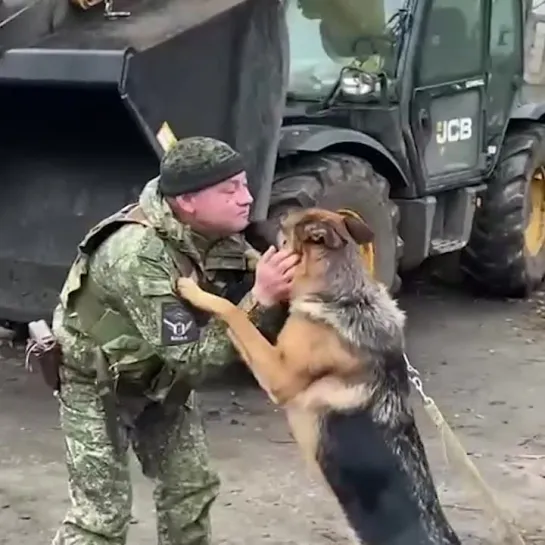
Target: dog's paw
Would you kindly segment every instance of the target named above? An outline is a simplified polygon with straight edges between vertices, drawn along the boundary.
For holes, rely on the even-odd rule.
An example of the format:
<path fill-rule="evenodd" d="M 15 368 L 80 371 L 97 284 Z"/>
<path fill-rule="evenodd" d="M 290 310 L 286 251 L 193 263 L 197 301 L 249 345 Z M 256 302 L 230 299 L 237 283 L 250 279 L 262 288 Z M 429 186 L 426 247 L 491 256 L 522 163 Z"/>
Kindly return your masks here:
<path fill-rule="evenodd" d="M 192 303 L 194 298 L 198 298 L 201 294 L 205 293 L 192 278 L 186 277 L 182 277 L 176 280 L 176 290 L 178 294 L 183 298 L 188 300 Z"/>
<path fill-rule="evenodd" d="M 186 300 L 194 306 L 202 310 L 210 312 L 216 312 L 218 305 L 218 297 L 203 290 L 192 278 L 183 277 L 176 280 L 176 291 L 180 297 Z"/>

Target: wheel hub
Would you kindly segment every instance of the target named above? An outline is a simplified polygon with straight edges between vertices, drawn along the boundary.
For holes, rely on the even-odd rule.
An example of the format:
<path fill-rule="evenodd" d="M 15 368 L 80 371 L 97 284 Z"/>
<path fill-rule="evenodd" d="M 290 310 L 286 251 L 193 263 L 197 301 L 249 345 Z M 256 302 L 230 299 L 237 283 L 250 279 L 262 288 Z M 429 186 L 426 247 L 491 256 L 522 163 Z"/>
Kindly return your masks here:
<path fill-rule="evenodd" d="M 545 167 L 541 166 L 534 172 L 529 189 L 530 210 L 528 224 L 524 232 L 525 245 L 529 254 L 535 256 L 540 252 L 545 242 Z"/>
<path fill-rule="evenodd" d="M 364 266 L 374 278 L 375 276 L 375 252 L 374 245 L 371 241 L 371 243 L 363 244 L 359 245 L 359 249 L 362 260 Z M 352 210 L 348 209 L 341 209 L 336 212 L 346 217 L 352 217 L 361 221 L 364 221 L 360 214 Z"/>

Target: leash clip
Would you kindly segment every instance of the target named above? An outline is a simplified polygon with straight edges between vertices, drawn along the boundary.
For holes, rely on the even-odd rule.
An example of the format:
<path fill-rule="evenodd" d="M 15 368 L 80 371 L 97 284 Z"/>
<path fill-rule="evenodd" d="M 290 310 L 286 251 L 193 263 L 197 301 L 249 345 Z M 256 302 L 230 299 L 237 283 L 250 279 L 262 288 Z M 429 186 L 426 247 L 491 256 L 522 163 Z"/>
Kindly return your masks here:
<path fill-rule="evenodd" d="M 422 400 L 425 405 L 429 405 L 433 404 L 433 399 L 424 393 L 423 385 L 419 371 L 411 365 L 411 364 L 406 353 L 404 351 L 403 356 L 407 369 L 409 375 L 409 379 L 420 396 Z"/>

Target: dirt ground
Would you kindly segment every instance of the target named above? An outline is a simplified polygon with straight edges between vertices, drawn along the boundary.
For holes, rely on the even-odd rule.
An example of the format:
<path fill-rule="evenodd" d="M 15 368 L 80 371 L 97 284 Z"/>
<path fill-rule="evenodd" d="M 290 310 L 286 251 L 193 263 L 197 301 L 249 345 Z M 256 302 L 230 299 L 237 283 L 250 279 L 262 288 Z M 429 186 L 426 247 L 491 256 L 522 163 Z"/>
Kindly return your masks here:
<path fill-rule="evenodd" d="M 545 544 L 545 398 L 543 391 L 545 380 L 545 317 L 541 318 L 542 304 L 539 300 L 524 302 L 476 300 L 460 290 L 445 290 L 417 283 L 409 286 L 400 301 L 409 314 L 408 339 L 411 362 L 422 371 L 426 392 L 434 398 L 504 506 L 511 511 L 531 544 Z M 241 386 L 207 390 L 202 393 L 212 455 L 223 481 L 222 493 L 214 508 L 215 543 L 225 545 L 342 545 L 348 543 L 346 526 L 331 498 L 315 478 L 306 471 L 290 438 L 281 412 L 275 410 L 254 387 Z M 20 349 L 4 347 L 0 352 L 0 545 L 33 545 L 49 543 L 68 503 L 56 404 L 36 375 L 29 375 L 23 369 Z M 446 463 L 440 438 L 422 409 L 419 399 L 414 395 L 415 409 L 442 501 L 464 543 L 497 542 L 490 517 L 484 512 L 465 480 Z M 133 472 L 135 487 L 134 519 L 128 544 L 139 545 L 156 543 L 150 484 L 140 476 L 136 463 Z"/>

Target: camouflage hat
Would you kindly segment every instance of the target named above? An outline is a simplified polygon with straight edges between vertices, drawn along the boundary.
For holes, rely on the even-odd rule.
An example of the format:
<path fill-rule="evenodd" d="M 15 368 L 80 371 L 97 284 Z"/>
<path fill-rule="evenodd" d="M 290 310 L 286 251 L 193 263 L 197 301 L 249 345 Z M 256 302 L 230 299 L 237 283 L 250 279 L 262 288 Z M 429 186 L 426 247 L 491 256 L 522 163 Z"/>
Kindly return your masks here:
<path fill-rule="evenodd" d="M 207 137 L 190 137 L 177 141 L 164 155 L 160 165 L 159 188 L 164 196 L 175 196 L 200 190 L 214 185 L 243 171 L 244 165 L 242 156 L 226 143 L 216 139 Z"/>

